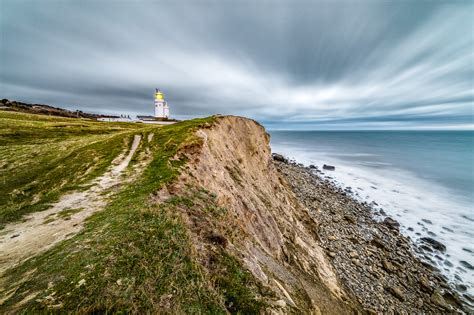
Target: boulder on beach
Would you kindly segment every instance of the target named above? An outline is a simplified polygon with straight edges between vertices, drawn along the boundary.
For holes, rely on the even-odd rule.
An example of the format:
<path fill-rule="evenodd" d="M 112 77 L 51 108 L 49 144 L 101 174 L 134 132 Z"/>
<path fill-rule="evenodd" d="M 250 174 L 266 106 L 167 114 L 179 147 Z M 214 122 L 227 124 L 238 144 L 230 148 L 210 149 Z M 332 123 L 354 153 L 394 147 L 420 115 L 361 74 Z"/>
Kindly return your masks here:
<path fill-rule="evenodd" d="M 401 224 L 397 221 L 389 217 L 386 217 L 383 222 L 385 225 L 392 229 L 397 230 L 399 229 L 400 225 Z"/>
<path fill-rule="evenodd" d="M 442 278 L 440 274 L 441 270 L 432 266 L 441 266 L 442 255 L 429 244 L 420 241 L 417 249 L 420 256 L 415 256 L 412 250 L 411 240 L 400 233 L 401 224 L 393 217 L 388 217 L 381 208 L 374 209 L 375 204 L 364 202 L 342 195 L 350 191 L 358 191 L 357 185 L 344 187 L 333 185 L 328 176 L 321 177 L 314 174 L 317 172 L 309 167 L 300 168 L 295 164 L 276 163 L 276 167 L 303 203 L 311 209 L 321 209 L 313 214 L 318 220 L 318 234 L 328 261 L 336 271 L 336 275 L 344 279 L 344 283 L 356 296 L 358 300 L 369 313 L 385 314 L 395 311 L 401 314 L 434 314 L 447 313 L 446 304 L 453 312 L 461 307 L 455 300 L 456 294 L 452 293 L 446 279 Z M 372 217 L 372 210 L 383 213 L 382 223 Z M 441 296 L 433 293 L 437 288 L 441 288 Z M 459 262 L 461 268 L 468 269 Z M 443 264 L 442 268 L 449 267 Z M 420 258 L 424 254 L 426 258 Z"/>
<path fill-rule="evenodd" d="M 465 261 L 460 261 L 460 264 L 464 267 L 470 270 L 474 270 L 474 266 L 473 266 L 469 263 Z"/>
<path fill-rule="evenodd" d="M 274 153 L 272 154 L 273 160 L 285 163 L 288 163 L 288 159 L 286 158 L 282 155 L 277 153 Z"/>
<path fill-rule="evenodd" d="M 428 237 L 423 237 L 419 240 L 425 243 L 434 249 L 439 251 L 444 252 L 446 251 L 446 246 L 440 242 L 432 238 Z"/>
<path fill-rule="evenodd" d="M 328 170 L 335 171 L 335 166 L 324 164 L 323 167 L 323 169 Z"/>

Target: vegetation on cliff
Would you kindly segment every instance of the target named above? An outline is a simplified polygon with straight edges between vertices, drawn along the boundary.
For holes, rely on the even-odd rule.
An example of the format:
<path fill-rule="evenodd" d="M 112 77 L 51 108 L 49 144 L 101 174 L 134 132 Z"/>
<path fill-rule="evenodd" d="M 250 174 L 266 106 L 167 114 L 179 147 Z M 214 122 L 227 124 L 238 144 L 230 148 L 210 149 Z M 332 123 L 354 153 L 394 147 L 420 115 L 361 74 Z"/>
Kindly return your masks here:
<path fill-rule="evenodd" d="M 223 313 L 230 311 L 256 312 L 265 305 L 257 298 L 260 287 L 249 272 L 245 271 L 239 260 L 223 251 L 216 254 L 212 268 L 204 268 L 199 262 L 180 214 L 172 211 L 178 200 L 161 203 L 154 202 L 154 195 L 160 188 L 176 179 L 186 162 L 185 156 L 177 157 L 180 150 L 198 145 L 200 140 L 193 135 L 196 128 L 213 124 L 214 118 L 198 119 L 164 127 L 123 124 L 98 123 L 93 121 L 61 119 L 13 113 L 2 113 L 2 156 L 5 162 L 3 167 L 13 179 L 6 176 L 2 182 L 9 191 L 9 207 L 1 210 L 5 223 L 19 219 L 25 213 L 42 210 L 60 194 L 67 190 L 78 189 L 90 178 L 102 172 L 123 147 L 129 144 L 132 135 L 140 133 L 144 139 L 128 168 L 128 179 L 109 199 L 106 208 L 89 217 L 82 232 L 6 271 L 0 281 L 1 312 L 32 311 L 77 311 L 81 312 L 120 311 L 140 313 L 160 309 L 168 312 Z M 21 197 L 11 197 L 12 193 L 35 181 L 33 188 L 23 190 Z M 15 163 L 15 168 L 26 167 L 32 171 L 15 173 L 11 165 Z M 47 195 L 32 205 L 32 201 L 37 194 Z M 207 201 L 209 208 L 217 207 L 210 196 Z M 15 156 L 20 149 L 26 152 Z M 12 135 L 21 140 L 14 142 Z M 43 161 L 34 161 L 39 156 Z"/>
<path fill-rule="evenodd" d="M 302 313 L 349 314 L 365 310 L 410 312 L 414 310 L 439 311 L 454 310 L 459 304 L 450 291 L 440 291 L 432 285 L 447 286 L 444 282 L 411 255 L 408 241 L 370 219 L 370 210 L 308 174 L 312 172 L 272 160 L 268 134 L 257 122 L 239 117 L 220 116 L 191 120 L 165 126 L 118 123 L 102 123 L 81 119 L 69 119 L 0 112 L 0 156 L 2 160 L 2 191 L 6 191 L 0 211 L 4 229 L 0 231 L 0 250 L 10 254 L 0 258 L 0 312 L 94 313 L 99 312 L 224 314 L 229 313 Z M 50 232 L 49 246 L 31 250 L 31 255 L 15 256 L 16 240 L 24 242 L 26 233 L 23 229 L 39 230 L 38 237 Z M 66 227 L 59 238 L 53 233 L 62 223 Z M 407 275 L 414 288 L 401 289 Z M 417 279 L 419 273 L 434 281 L 433 285 Z M 386 253 L 373 246 L 383 243 L 384 248 L 394 248 Z M 76 202 L 88 208 L 63 206 Z M 403 264 L 411 266 L 411 273 L 404 273 Z M 367 223 L 370 228 L 357 226 L 358 220 Z M 394 253 L 404 255 L 401 263 Z"/>
<path fill-rule="evenodd" d="M 0 192 L 0 228 L 7 223 L 20 219 L 25 214 L 46 209 L 50 203 L 55 201 L 65 192 L 77 189 L 102 173 L 109 167 L 113 159 L 129 144 L 131 139 L 130 135 L 147 129 L 141 124 L 104 124 L 92 120 L 64 118 L 0 111 Z"/>

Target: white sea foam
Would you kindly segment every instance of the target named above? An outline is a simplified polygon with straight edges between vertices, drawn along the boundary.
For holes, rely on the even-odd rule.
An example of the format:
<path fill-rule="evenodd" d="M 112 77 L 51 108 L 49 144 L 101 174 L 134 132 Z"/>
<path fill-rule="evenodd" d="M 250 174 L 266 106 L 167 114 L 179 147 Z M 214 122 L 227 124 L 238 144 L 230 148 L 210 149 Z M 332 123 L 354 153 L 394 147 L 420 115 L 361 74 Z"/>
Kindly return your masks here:
<path fill-rule="evenodd" d="M 454 283 L 462 283 L 468 286 L 468 293 L 474 293 L 474 272 L 461 265 L 461 260 L 474 265 L 473 224 L 473 214 L 472 207 L 469 202 L 440 185 L 425 179 L 418 178 L 415 174 L 399 169 L 394 168 L 384 163 L 383 167 L 376 167 L 377 162 L 357 161 L 353 163 L 340 159 L 338 155 L 304 150 L 296 148 L 290 144 L 272 144 L 272 150 L 306 165 L 313 164 L 321 169 L 323 164 L 336 165 L 336 171 L 326 171 L 324 176 L 329 176 L 335 180 L 336 184 L 342 187 L 350 186 L 357 199 L 368 202 L 374 201 L 378 206 L 374 208 L 383 208 L 387 215 L 396 219 L 401 225 L 401 232 L 417 243 L 421 237 L 431 237 L 445 244 L 447 249 L 445 254 L 434 253 L 432 260 L 448 279 Z"/>

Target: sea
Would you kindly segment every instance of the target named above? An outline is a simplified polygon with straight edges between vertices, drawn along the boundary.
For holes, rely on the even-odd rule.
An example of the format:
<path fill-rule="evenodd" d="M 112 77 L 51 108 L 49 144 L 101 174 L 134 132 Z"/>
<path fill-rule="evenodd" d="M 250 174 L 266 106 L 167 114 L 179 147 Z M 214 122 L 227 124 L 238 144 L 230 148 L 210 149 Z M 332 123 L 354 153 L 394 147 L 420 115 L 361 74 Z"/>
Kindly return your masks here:
<path fill-rule="evenodd" d="M 429 237 L 441 242 L 447 247 L 446 253 L 418 254 L 424 259 L 438 268 L 455 285 L 465 285 L 469 294 L 474 294 L 474 131 L 270 131 L 272 152 L 279 153 L 306 166 L 313 164 L 321 170 L 324 164 L 335 166 L 335 171 L 325 171 L 323 176 L 342 188 L 351 187 L 354 197 L 371 204 L 375 212 L 381 212 L 395 219 L 401 224 L 400 231 L 412 240 L 415 245 L 420 243 L 420 238 Z M 385 216 L 373 216 L 381 221 Z"/>

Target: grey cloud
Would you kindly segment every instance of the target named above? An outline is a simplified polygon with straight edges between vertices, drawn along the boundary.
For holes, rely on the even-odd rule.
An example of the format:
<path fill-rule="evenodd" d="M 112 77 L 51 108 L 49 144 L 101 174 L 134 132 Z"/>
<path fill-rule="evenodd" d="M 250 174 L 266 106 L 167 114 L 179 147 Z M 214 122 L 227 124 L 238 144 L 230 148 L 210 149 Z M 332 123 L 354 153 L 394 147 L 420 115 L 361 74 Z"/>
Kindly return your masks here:
<path fill-rule="evenodd" d="M 469 1 L 274 1 L 220 1 L 91 1 L 71 2 L 48 1 L 42 2 L 1 0 L 0 88 L 1 97 L 105 113 L 148 114 L 152 113 L 152 94 L 155 87 L 163 88 L 170 104 L 172 113 L 180 119 L 217 113 L 249 116 L 275 128 L 400 128 L 447 127 L 472 128 L 474 64 L 474 38 L 473 34 L 474 4 Z"/>

